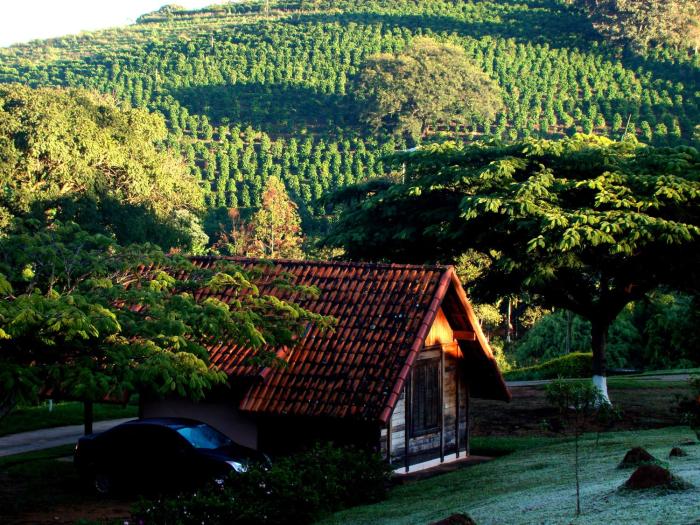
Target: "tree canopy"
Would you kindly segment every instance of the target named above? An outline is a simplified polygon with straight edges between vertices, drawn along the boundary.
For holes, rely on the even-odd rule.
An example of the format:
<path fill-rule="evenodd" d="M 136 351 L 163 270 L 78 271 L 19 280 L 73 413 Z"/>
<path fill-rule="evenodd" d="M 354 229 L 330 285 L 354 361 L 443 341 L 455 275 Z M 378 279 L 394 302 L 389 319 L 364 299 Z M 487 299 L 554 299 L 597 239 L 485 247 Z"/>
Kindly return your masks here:
<path fill-rule="evenodd" d="M 161 145 L 167 133 L 163 118 L 143 110 L 119 108 L 110 97 L 80 90 L 41 89 L 35 90 L 19 85 L 0 86 L 0 200 L 0 228 L 7 227 L 12 216 L 42 215 L 47 206 L 55 207 L 60 218 L 77 221 L 94 231 L 116 234 L 122 242 L 154 240 L 173 245 L 180 239 L 187 246 L 187 228 L 180 223 L 196 224 L 196 217 L 186 213 L 203 209 L 202 193 L 196 180 L 188 173 L 184 164 L 176 155 L 163 149 Z M 169 240 L 159 229 L 175 231 Z M 154 226 L 143 231 L 149 220 Z"/>
<path fill-rule="evenodd" d="M 494 1 L 470 2 L 451 0 L 326 0 L 320 1 L 270 0 L 270 16 L 264 16 L 261 2 L 228 3 L 201 10 L 168 9 L 142 17 L 137 23 L 123 27 L 13 46 L 0 50 L 0 83 L 91 89 L 115 98 L 120 105 L 144 109 L 162 115 L 168 131 L 163 144 L 178 153 L 204 192 L 205 204 L 212 213 L 221 208 L 259 208 L 265 180 L 270 176 L 280 176 L 300 211 L 306 235 L 323 231 L 327 214 L 320 200 L 333 190 L 385 174 L 384 154 L 409 147 L 402 138 L 378 132 L 359 122 L 360 107 L 353 81 L 373 54 L 403 55 L 416 38 L 426 36 L 461 47 L 472 62 L 498 84 L 505 105 L 494 123 L 481 118 L 469 126 L 448 122 L 439 131 L 458 140 L 492 136 L 507 140 L 560 137 L 582 131 L 618 137 L 627 132 L 653 144 L 690 143 L 699 120 L 700 56 L 689 54 L 687 49 L 653 45 L 631 57 L 624 43 L 594 30 L 588 17 L 579 9 L 561 0 Z M 138 220 L 121 226 L 123 230 L 139 231 Z M 154 239 L 154 230 L 142 233 L 142 239 Z"/>
<path fill-rule="evenodd" d="M 696 0 L 572 0 L 574 4 L 582 7 L 589 13 L 594 24 L 609 38 L 626 41 L 643 50 L 654 44 L 659 45 L 664 44 L 683 49 L 692 48 L 696 53 L 700 47 L 700 1 Z"/>
<path fill-rule="evenodd" d="M 361 99 L 364 120 L 376 128 L 384 128 L 417 141 L 424 137 L 428 129 L 441 125 L 461 125 L 474 124 L 477 119 L 481 122 L 492 122 L 503 107 L 499 86 L 469 58 L 463 48 L 453 44 L 441 43 L 429 38 L 421 37 L 415 39 L 403 53 L 395 54 L 384 53 L 370 57 L 360 73 L 357 88 L 357 96 Z"/>
<path fill-rule="evenodd" d="M 700 154 L 690 147 L 660 148 L 648 147 L 631 140 L 620 142 L 589 136 L 578 136 L 558 141 L 530 140 L 506 146 L 492 144 L 461 147 L 450 144 L 429 146 L 415 152 L 398 156 L 395 161 L 406 164 L 406 182 L 368 196 L 361 205 L 347 208 L 327 242 L 344 247 L 352 258 L 401 260 L 415 262 L 450 262 L 470 247 L 488 256 L 491 262 L 483 265 L 475 292 L 486 298 L 501 294 L 526 293 L 548 305 L 568 309 L 591 321 L 595 375 L 604 375 L 605 340 L 608 328 L 625 305 L 662 284 L 697 291 L 697 268 L 700 261 Z"/>
<path fill-rule="evenodd" d="M 77 224 L 52 221 L 46 226 L 34 220 L 18 223 L 0 241 L 0 417 L 19 402 L 35 400 L 39 393 L 88 401 L 122 397 L 124 393 L 138 391 L 158 396 L 174 393 L 198 400 L 212 387 L 226 382 L 226 375 L 209 365 L 207 346 L 211 341 L 224 340 L 257 349 L 253 362 L 275 365 L 274 346 L 288 344 L 311 321 L 327 327 L 329 320 L 287 302 L 260 295 L 255 285 L 256 273 L 221 260 L 210 271 L 195 267 L 188 259 L 177 255 L 167 256 L 154 245 L 120 246 L 107 236 L 85 232 Z M 198 300 L 194 291 L 202 288 L 235 290 L 230 305 L 214 297 Z M 299 294 L 314 293 L 313 289 L 299 289 Z"/>

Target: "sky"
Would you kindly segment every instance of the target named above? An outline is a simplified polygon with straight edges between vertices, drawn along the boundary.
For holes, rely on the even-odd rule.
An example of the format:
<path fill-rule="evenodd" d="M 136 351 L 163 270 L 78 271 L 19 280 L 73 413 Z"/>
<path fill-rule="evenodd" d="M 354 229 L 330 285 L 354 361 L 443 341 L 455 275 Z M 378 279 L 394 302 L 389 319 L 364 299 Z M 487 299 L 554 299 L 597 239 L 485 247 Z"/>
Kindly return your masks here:
<path fill-rule="evenodd" d="M 80 31 L 100 29 L 125 25 L 134 22 L 137 17 L 145 13 L 153 11 L 166 4 L 175 4 L 190 8 L 196 8 L 223 2 L 219 0 L 0 0 L 0 47 L 41 38 L 47 38 L 79 33 Z"/>

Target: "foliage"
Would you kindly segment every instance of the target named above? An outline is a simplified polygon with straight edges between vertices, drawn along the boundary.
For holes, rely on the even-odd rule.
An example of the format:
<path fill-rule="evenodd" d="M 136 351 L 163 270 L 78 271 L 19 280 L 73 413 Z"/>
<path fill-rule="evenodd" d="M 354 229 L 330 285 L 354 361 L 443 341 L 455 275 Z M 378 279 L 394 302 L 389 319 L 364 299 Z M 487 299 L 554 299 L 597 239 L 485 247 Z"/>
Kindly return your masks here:
<path fill-rule="evenodd" d="M 296 204 L 289 198 L 282 182 L 279 178 L 273 176 L 267 180 L 262 196 L 261 208 L 255 212 L 251 218 L 250 225 L 252 240 L 251 249 L 247 250 L 249 255 L 271 258 L 298 258 L 302 257 L 301 246 L 303 240 L 301 236 L 301 223 Z"/>
<path fill-rule="evenodd" d="M 477 299 L 524 293 L 547 306 L 570 310 L 591 322 L 591 346 L 594 353 L 593 374 L 604 375 L 607 330 L 624 307 L 664 283 L 681 289 L 697 287 L 695 270 L 700 262 L 700 154 L 690 147 L 662 148 L 646 147 L 632 140 L 616 142 L 607 139 L 581 135 L 555 141 L 533 139 L 511 145 L 483 144 L 461 147 L 450 144 L 427 146 L 415 152 L 397 155 L 394 162 L 406 164 L 406 181 L 370 196 L 361 205 L 346 209 L 327 242 L 344 247 L 351 258 L 382 259 L 417 262 L 454 260 L 467 249 L 474 249 L 492 258 L 474 290 Z"/>
<path fill-rule="evenodd" d="M 198 239 L 197 218 L 190 212 L 201 210 L 203 204 L 202 193 L 178 157 L 158 146 L 167 134 L 163 118 L 143 110 L 118 108 L 111 98 L 82 90 L 32 89 L 17 85 L 2 85 L 0 89 L 0 188 L 0 208 L 4 217 L 33 214 L 41 219 L 46 208 L 53 206 L 62 220 L 75 220 L 96 233 L 115 233 L 121 242 L 154 241 L 167 246 L 191 246 L 206 240 Z M 146 233 L 140 222 L 151 224 Z"/>
<path fill-rule="evenodd" d="M 693 48 L 696 53 L 700 47 L 700 3 L 696 0 L 572 0 L 574 4 L 583 7 L 589 14 L 595 26 L 608 38 L 626 41 L 639 48 L 645 49 L 652 45 L 669 45 L 682 49 Z"/>
<path fill-rule="evenodd" d="M 700 354 L 698 350 L 698 332 L 700 311 L 695 297 L 660 289 L 649 293 L 646 297 L 627 306 L 612 324 L 608 332 L 607 354 L 609 366 L 619 368 L 654 369 L 685 368 L 700 365 Z M 565 312 L 558 311 L 544 316 L 507 350 L 509 354 L 520 366 L 528 366 L 566 353 L 567 316 Z M 591 326 L 589 322 L 579 316 L 572 316 L 571 349 L 575 351 L 590 351 Z"/>
<path fill-rule="evenodd" d="M 47 225 L 33 221 L 17 224 L 7 237 L 0 239 L 0 383 L 0 415 L 4 415 L 18 403 L 34 401 L 40 389 L 56 397 L 98 401 L 107 397 L 120 398 L 124 392 L 137 390 L 159 396 L 173 393 L 199 400 L 211 387 L 226 382 L 225 373 L 209 367 L 206 346 L 211 340 L 228 340 L 257 349 L 256 360 L 262 364 L 275 362 L 274 353 L 266 348 L 287 344 L 311 321 L 328 327 L 329 320 L 304 310 L 296 305 L 261 295 L 255 285 L 255 273 L 221 260 L 210 270 L 197 269 L 186 259 L 178 255 L 167 257 L 153 245 L 121 246 L 106 236 L 87 233 L 73 223 L 51 222 Z M 230 305 L 214 298 L 198 300 L 193 292 L 205 286 L 214 291 L 225 288 L 235 291 Z"/>
<path fill-rule="evenodd" d="M 506 373 L 506 377 L 509 381 L 534 380 L 564 378 L 580 378 L 590 376 L 592 368 L 592 352 L 575 352 L 569 354 L 554 358 L 536 365 L 514 369 Z"/>
<path fill-rule="evenodd" d="M 408 48 L 401 54 L 381 54 L 370 57 L 360 72 L 358 84 L 355 88 L 363 108 L 363 118 L 376 128 L 387 127 L 393 132 L 409 137 L 414 143 L 420 141 L 430 129 L 442 125 L 471 126 L 477 120 L 491 123 L 503 106 L 498 86 L 470 60 L 463 48 L 453 44 L 441 44 L 432 39 L 423 37 L 414 39 Z"/>
<path fill-rule="evenodd" d="M 527 331 L 513 346 L 511 352 L 516 362 L 521 366 L 531 366 L 567 354 L 566 348 L 567 330 L 567 312 L 558 311 L 544 316 Z M 590 323 L 579 316 L 573 315 L 571 321 L 571 352 L 582 353 L 591 351 L 591 342 Z"/>
<path fill-rule="evenodd" d="M 134 510 L 135 518 L 153 524 L 183 525 L 204 523 L 213 524 L 299 524 L 312 523 L 323 515 L 351 506 L 381 501 L 385 496 L 390 470 L 386 463 L 377 456 L 361 450 L 349 448 L 337 448 L 329 444 L 317 445 L 306 452 L 278 459 L 271 467 L 253 466 L 246 473 L 231 475 L 223 487 L 212 486 L 193 494 L 181 495 L 177 498 L 141 502 Z"/>
<path fill-rule="evenodd" d="M 700 107 L 697 102 L 699 57 L 671 48 L 650 49 L 641 56 L 627 55 L 619 44 L 597 34 L 580 10 L 556 0 L 462 2 L 450 0 L 270 1 L 270 16 L 265 16 L 261 1 L 218 5 L 199 11 L 173 9 L 149 14 L 127 27 L 28 43 L 0 50 L 0 83 L 15 82 L 33 86 L 80 87 L 114 95 L 121 104 L 161 113 L 169 130 L 164 144 L 180 152 L 189 170 L 205 189 L 207 208 L 259 207 L 265 181 L 272 175 L 280 176 L 299 209 L 307 233 L 322 226 L 315 223 L 327 214 L 319 198 L 330 191 L 386 173 L 381 155 L 407 147 L 402 141 L 379 135 L 358 125 L 359 109 L 352 81 L 368 58 L 378 53 L 401 54 L 416 37 L 425 36 L 461 47 L 474 64 L 497 82 L 503 95 L 504 111 L 494 124 L 480 118 L 466 129 L 447 123 L 439 131 L 460 140 L 492 135 L 506 139 L 560 136 L 585 129 L 619 138 L 625 131 L 660 145 L 672 141 L 690 142 L 700 118 Z"/>

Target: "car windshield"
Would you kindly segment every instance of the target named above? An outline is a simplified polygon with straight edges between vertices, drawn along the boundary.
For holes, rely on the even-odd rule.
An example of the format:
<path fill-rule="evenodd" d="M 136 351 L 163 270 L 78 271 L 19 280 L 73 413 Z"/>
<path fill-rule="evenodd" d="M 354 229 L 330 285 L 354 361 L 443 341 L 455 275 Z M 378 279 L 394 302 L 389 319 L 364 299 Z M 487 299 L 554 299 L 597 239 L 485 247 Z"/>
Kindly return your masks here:
<path fill-rule="evenodd" d="M 231 440 L 220 432 L 205 424 L 188 427 L 184 427 L 177 429 L 178 434 L 185 438 L 192 446 L 198 449 L 216 449 L 231 444 Z"/>

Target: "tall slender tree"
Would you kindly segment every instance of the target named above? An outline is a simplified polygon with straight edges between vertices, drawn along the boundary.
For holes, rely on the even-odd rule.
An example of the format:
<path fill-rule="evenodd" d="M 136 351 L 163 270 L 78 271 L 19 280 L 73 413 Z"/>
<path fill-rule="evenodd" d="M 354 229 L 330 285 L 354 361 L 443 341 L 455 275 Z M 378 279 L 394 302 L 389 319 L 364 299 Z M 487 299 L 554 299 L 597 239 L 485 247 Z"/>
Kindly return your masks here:
<path fill-rule="evenodd" d="M 252 216 L 250 223 L 252 245 L 248 251 L 250 255 L 273 258 L 277 257 L 288 258 L 297 258 L 302 257 L 303 253 L 301 249 L 303 238 L 301 232 L 301 221 L 297 205 L 289 198 L 283 182 L 278 177 L 272 176 L 267 181 L 263 190 L 261 206 Z"/>

